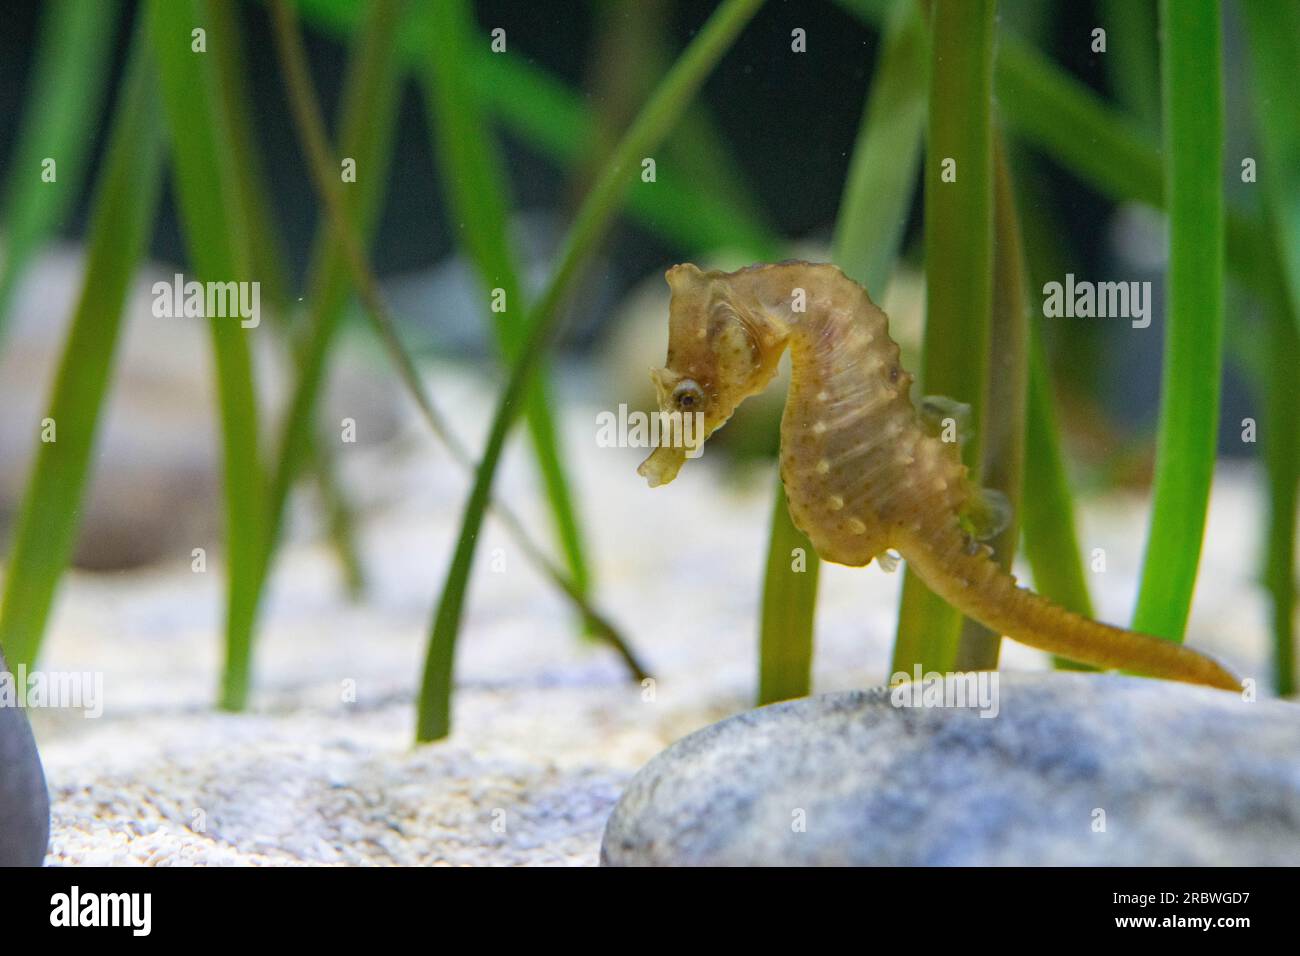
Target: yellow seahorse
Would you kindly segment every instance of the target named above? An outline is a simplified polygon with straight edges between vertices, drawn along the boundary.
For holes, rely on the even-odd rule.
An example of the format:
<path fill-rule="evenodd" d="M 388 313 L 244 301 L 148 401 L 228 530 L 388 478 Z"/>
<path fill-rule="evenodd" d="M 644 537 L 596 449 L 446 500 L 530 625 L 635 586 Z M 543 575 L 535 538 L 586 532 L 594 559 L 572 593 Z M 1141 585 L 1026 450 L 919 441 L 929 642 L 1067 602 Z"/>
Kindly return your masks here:
<path fill-rule="evenodd" d="M 888 334 L 887 317 L 860 287 L 833 265 L 788 262 L 750 267 L 731 273 L 705 272 L 691 264 L 676 265 L 665 274 L 671 289 L 667 365 L 651 372 L 662 412 L 702 416 L 701 442 L 728 420 L 740 403 L 768 385 L 787 346 L 792 350 L 791 382 L 781 428 L 780 470 L 793 520 L 825 561 L 861 567 L 875 559 L 887 566 L 896 551 L 933 591 L 970 617 L 1017 641 L 1079 662 L 1238 691 L 1241 682 L 1213 659 L 1170 641 L 1102 624 L 1068 611 L 1023 587 L 997 565 L 979 539 L 996 532 L 997 500 L 971 484 L 956 442 L 942 440 L 928 416 L 917 412 L 908 393 L 913 378 L 900 366 L 898 347 Z M 690 449 L 661 443 L 638 469 L 652 487 L 674 480 Z M 929 403 L 943 412 L 951 408 L 941 399 Z"/>

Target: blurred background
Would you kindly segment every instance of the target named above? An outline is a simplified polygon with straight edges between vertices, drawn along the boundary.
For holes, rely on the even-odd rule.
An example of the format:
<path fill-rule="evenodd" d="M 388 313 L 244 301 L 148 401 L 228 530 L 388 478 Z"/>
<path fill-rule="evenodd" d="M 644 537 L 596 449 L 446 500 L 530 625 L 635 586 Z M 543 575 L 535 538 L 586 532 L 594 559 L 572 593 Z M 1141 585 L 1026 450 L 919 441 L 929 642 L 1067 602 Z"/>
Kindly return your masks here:
<path fill-rule="evenodd" d="M 709 80 L 668 151 L 706 150 L 716 181 L 699 184 L 736 200 L 758 228 L 825 254 L 880 43 L 880 33 L 840 3 L 766 3 Z M 484 0 L 473 5 L 480 30 L 508 23 L 511 51 L 563 87 L 593 117 L 592 141 L 578 150 L 591 161 L 568 170 L 508 123 L 499 131 L 517 211 L 511 223 L 536 288 L 594 170 L 660 75 L 715 6 L 703 0 L 557 0 L 543 4 L 514 0 Z M 472 272 L 458 257 L 417 84 L 410 78 L 403 85 L 390 170 L 372 256 L 414 350 L 478 361 L 490 356 L 487 324 L 464 319 L 477 292 Z M 1119 471 L 1113 478 L 1140 483 L 1150 477 L 1142 461 L 1158 406 L 1160 322 L 1145 336 L 1129 336 L 1106 320 L 1059 318 L 1042 324 L 1074 451 L 1084 462 Z M 1019 150 L 1016 160 L 1034 276 L 1154 281 L 1159 315 L 1164 242 L 1161 219 L 1149 210 L 1113 202 L 1039 152 Z M 1155 138 L 1160 124 L 1155 0 L 1005 0 L 999 5 L 1000 29 L 1030 41 L 1083 84 L 1128 113 Z M 257 140 L 294 283 L 304 278 L 319 210 L 298 145 L 274 53 L 267 10 L 260 2 L 236 2 L 245 41 Z M 615 360 L 619 308 L 630 289 L 694 252 L 626 214 L 587 272 L 562 339 L 566 355 Z M 41 0 L 15 0 L 7 5 L 0 64 L 0 175 L 8 176 L 27 94 L 32 81 Z M 1241 31 L 1233 4 L 1225 5 L 1228 157 L 1254 152 Z M 334 23 L 314 20 L 309 3 L 302 10 L 313 75 L 327 116 L 335 116 L 348 52 Z M 1248 457 L 1254 448 L 1240 442 L 1240 422 L 1253 405 L 1232 352 L 1242 339 L 1230 334 L 1221 430 L 1221 454 Z M 161 262 L 185 261 L 173 197 L 165 192 L 149 255 Z M 58 239 L 74 242 L 84 233 L 94 166 L 58 227 Z M 130 32 L 124 22 L 117 29 L 104 83 L 113 89 L 121 78 Z M 788 47 L 792 24 L 814 38 L 808 56 L 783 58 L 774 70 L 770 50 Z M 921 199 L 917 189 L 907 227 L 905 263 L 917 264 Z M 1108 23 L 1111 53 L 1093 53 L 1090 33 L 1101 22 Z M 1249 302 L 1234 302 L 1229 326 L 1251 328 Z M 96 164 L 102 158 L 108 126 L 100 120 L 91 150 Z M 645 400 L 640 371 L 632 393 Z"/>
<path fill-rule="evenodd" d="M 673 486 L 650 493 L 634 470 L 645 449 L 597 447 L 597 413 L 652 404 L 648 368 L 663 361 L 669 297 L 663 270 L 683 260 L 726 269 L 787 258 L 837 262 L 883 305 L 912 372 L 933 356 L 925 296 L 961 270 L 925 258 L 927 214 L 921 145 L 935 116 L 954 127 L 985 99 L 931 104 L 925 85 L 944 62 L 913 0 L 768 0 L 738 31 L 659 146 L 653 185 L 609 162 L 626 131 L 722 12 L 747 4 L 696 0 L 298 0 L 291 4 L 333 153 L 358 156 L 358 180 L 341 190 L 400 340 L 464 450 L 434 435 L 355 292 L 298 129 L 304 90 L 284 65 L 287 32 L 272 0 L 8 0 L 0 45 L 0 644 L 9 662 L 104 675 L 109 701 L 101 721 L 50 707 L 31 715 L 55 795 L 53 859 L 65 862 L 592 862 L 606 816 L 631 773 L 681 735 L 764 701 L 879 684 L 897 670 L 908 612 L 902 574 L 839 567 L 785 574 L 791 541 L 772 500 L 782 387 L 748 403 Z M 1169 265 L 1157 0 L 999 0 L 993 42 L 991 134 L 1005 140 L 1025 259 L 1024 309 L 1035 332 L 1000 352 L 1032 377 L 992 418 L 1025 443 L 1019 576 L 1061 603 L 1109 622 L 1129 622 L 1142 573 L 1195 550 L 1172 533 L 1148 550 Z M 1300 297 L 1300 128 L 1289 84 L 1300 61 L 1300 15 L 1291 0 L 1228 0 L 1222 7 L 1227 260 L 1223 380 L 1215 461 L 1190 422 L 1163 472 L 1214 473 L 1202 554 L 1177 572 L 1196 602 L 1186 638 L 1283 695 L 1293 694 Z M 554 286 L 579 208 L 624 173 L 631 187 L 604 203 L 613 226 L 580 252 L 539 402 L 511 435 L 494 490 L 520 522 L 466 523 L 468 491 L 526 319 Z M 261 281 L 263 321 L 257 330 L 155 314 L 151 284 L 176 276 Z M 1044 318 L 1043 287 L 1070 274 L 1083 281 L 1151 282 L 1151 327 L 1136 331 L 1125 318 Z M 954 261 L 1006 263 L 1016 252 L 955 229 Z M 1025 646 L 993 639 L 994 666 L 1031 670 L 1065 665 Z M 1184 373 L 1181 394 L 1209 417 L 1213 385 Z M 971 318 L 951 305 L 930 327 L 955 331 L 960 360 Z M 420 741 L 449 736 L 453 685 L 457 727 L 450 746 L 411 749 L 412 711 Z M 1198 488 L 1166 515 L 1199 529 Z M 488 832 L 484 807 L 511 807 L 511 833 Z M 948 611 L 935 603 L 909 622 L 915 638 Z M 484 303 L 519 278 L 503 322 Z M 191 55 L 189 29 L 205 22 L 208 59 Z M 1166 107 L 1186 121 L 1204 108 L 1189 95 Z M 586 596 L 615 626 L 603 631 L 580 604 Z M 210 812 L 209 832 L 191 827 L 194 806 Z M 59 160 L 56 182 L 39 178 L 51 153 Z M 1244 160 L 1259 161 L 1259 179 L 1243 183 Z M 478 552 L 456 564 L 465 531 Z"/>
<path fill-rule="evenodd" d="M 644 369 L 659 360 L 664 340 L 665 266 L 688 259 L 733 268 L 762 257 L 829 259 L 833 228 L 882 45 L 887 2 L 792 2 L 767 2 L 724 56 L 658 156 L 665 194 L 689 184 L 672 206 L 658 197 L 631 203 L 582 271 L 578 293 L 568 296 L 553 385 L 564 402 L 647 408 L 652 397 Z M 1028 305 L 1044 344 L 1072 478 L 1079 493 L 1149 487 L 1159 400 L 1166 237 L 1160 212 L 1106 195 L 1027 137 L 1009 138 L 1028 263 Z M 494 27 L 508 26 L 509 66 L 497 68 L 486 50 L 470 62 L 472 85 L 491 115 L 508 183 L 508 224 L 524 288 L 534 297 L 550 274 L 560 242 L 611 149 L 663 75 L 716 7 L 700 0 L 602 0 L 598 2 L 485 0 L 472 4 L 473 29 L 485 46 Z M 75 564 L 92 570 L 134 567 L 186 552 L 185 541 L 219 536 L 218 438 L 200 371 L 210 360 L 202 331 L 131 317 L 79 528 Z M 72 190 L 21 267 L 8 260 L 0 357 L 0 523 L 12 526 L 22 502 L 35 445 L 31 425 L 40 418 L 75 297 L 94 184 L 104 167 L 112 110 L 141 3 L 99 5 L 98 61 L 82 64 L 95 95 L 80 98 L 86 121 L 85 160 L 62 171 Z M 417 356 L 496 376 L 498 368 L 476 268 L 459 250 L 464 214 L 448 206 L 444 170 L 419 74 L 403 76 L 370 257 L 407 347 Z M 1029 47 L 1125 122 L 1134 139 L 1158 149 L 1160 116 L 1156 0 L 1004 0 L 999 5 L 999 37 Z M 249 127 L 288 290 L 301 306 L 323 220 L 295 127 L 264 2 L 220 2 L 242 42 Z M 44 2 L 13 0 L 0 42 L 0 174 L 6 186 L 0 229 L 21 203 L 25 170 L 18 166 L 21 137 L 36 119 Z M 1221 457 L 1254 459 L 1259 445 L 1242 440 L 1243 419 L 1260 416 L 1259 373 L 1263 325 L 1256 302 L 1230 282 L 1219 450 Z M 344 320 L 352 360 L 336 363 L 325 399 L 343 409 L 368 408 L 363 443 L 393 438 L 405 400 L 354 304 Z M 296 5 L 323 113 L 337 135 L 350 42 L 372 8 L 342 0 L 306 0 Z M 1256 209 L 1256 194 L 1235 175 L 1241 157 L 1259 153 L 1244 32 L 1237 3 L 1224 10 L 1227 197 L 1230 207 Z M 1154 323 L 1134 336 L 1123 319 L 1042 318 L 1042 286 L 1071 272 L 1079 279 L 1152 282 Z M 924 304 L 921 184 L 903 198 L 901 254 L 890 281 L 868 291 L 886 306 L 910 368 L 918 368 Z M 771 460 L 782 396 L 774 390 L 744 410 L 712 447 L 738 462 Z M 147 275 L 191 274 L 174 188 L 166 188 L 147 236 Z M 291 390 L 292 374 L 259 343 L 254 354 L 269 419 Z M 787 56 L 794 28 L 806 30 L 808 53 Z M 1096 52 L 1093 30 L 1106 24 L 1108 52 Z M 210 410 L 201 426 L 192 411 Z"/>

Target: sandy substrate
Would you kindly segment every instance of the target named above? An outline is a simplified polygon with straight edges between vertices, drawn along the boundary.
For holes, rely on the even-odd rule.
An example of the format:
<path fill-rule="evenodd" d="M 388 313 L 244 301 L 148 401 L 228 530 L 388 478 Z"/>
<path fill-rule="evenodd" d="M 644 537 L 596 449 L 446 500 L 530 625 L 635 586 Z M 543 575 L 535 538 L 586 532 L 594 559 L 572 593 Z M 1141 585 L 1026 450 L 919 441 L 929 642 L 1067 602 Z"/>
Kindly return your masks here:
<path fill-rule="evenodd" d="M 103 672 L 105 708 L 98 720 L 70 711 L 37 711 L 32 715 L 54 799 L 51 864 L 595 864 L 604 821 L 632 772 L 682 734 L 748 706 L 755 681 L 755 619 L 772 480 L 768 471 L 724 481 L 707 455 L 671 486 L 651 493 L 634 473 L 639 452 L 595 447 L 595 408 L 571 406 L 565 419 L 570 468 L 583 509 L 602 605 L 623 625 L 656 676 L 653 692 L 629 682 L 614 655 L 579 638 L 567 607 L 544 586 L 497 526 L 483 540 L 460 648 L 454 734 L 440 745 L 413 747 L 413 703 L 434 595 L 442 580 L 465 491 L 465 479 L 413 422 L 394 446 L 339 452 L 346 480 L 360 504 L 370 592 L 359 605 L 343 600 L 334 559 L 309 528 L 307 501 L 298 501 L 295 539 L 282 555 L 263 619 L 253 706 L 247 715 L 220 714 L 211 709 L 220 661 L 221 568 L 217 558 L 203 575 L 190 572 L 188 552 L 168 569 L 110 576 L 73 575 L 66 581 L 41 664 L 46 670 Z M 1263 675 L 1267 630 L 1264 598 L 1252 582 L 1259 519 L 1254 473 L 1225 467 L 1218 476 L 1191 642 L 1224 657 L 1246 674 Z M 815 681 L 820 691 L 865 686 L 885 679 L 900 576 L 832 567 L 824 572 Z M 1146 521 L 1141 499 L 1087 504 L 1080 533 L 1085 549 L 1106 548 L 1107 571 L 1090 580 L 1102 618 L 1124 621 L 1130 613 Z M 436 392 L 467 438 L 481 433 L 491 398 L 482 385 L 440 373 Z M 545 529 L 528 459 L 515 448 L 499 487 L 536 528 Z M 1038 653 L 1008 643 L 1003 664 L 1020 669 L 1045 666 Z"/>

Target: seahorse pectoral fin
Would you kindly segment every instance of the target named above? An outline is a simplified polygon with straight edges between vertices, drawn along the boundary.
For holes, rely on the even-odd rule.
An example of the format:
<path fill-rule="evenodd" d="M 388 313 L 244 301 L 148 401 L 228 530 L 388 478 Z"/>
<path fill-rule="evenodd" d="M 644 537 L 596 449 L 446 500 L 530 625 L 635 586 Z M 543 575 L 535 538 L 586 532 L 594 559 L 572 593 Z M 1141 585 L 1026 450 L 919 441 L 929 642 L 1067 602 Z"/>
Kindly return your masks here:
<path fill-rule="evenodd" d="M 919 404 L 918 413 L 928 434 L 941 440 L 963 446 L 973 434 L 972 415 L 971 406 L 946 396 L 936 395 L 923 396 Z"/>
<path fill-rule="evenodd" d="M 1006 495 L 996 489 L 982 488 L 972 496 L 962 517 L 964 525 L 975 540 L 986 541 L 995 537 L 1007 528 L 1011 521 L 1013 509 Z"/>

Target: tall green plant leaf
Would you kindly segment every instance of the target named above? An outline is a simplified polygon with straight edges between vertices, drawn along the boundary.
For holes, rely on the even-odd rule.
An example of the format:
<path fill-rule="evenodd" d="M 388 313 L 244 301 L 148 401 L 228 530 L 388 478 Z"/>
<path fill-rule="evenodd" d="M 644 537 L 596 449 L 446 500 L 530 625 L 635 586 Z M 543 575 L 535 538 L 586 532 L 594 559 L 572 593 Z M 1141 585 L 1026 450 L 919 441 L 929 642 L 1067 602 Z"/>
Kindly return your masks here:
<path fill-rule="evenodd" d="M 240 5 L 218 0 L 207 5 L 210 54 L 216 66 L 217 88 L 224 126 L 230 136 L 228 147 L 232 178 L 242 220 L 247 248 L 244 254 L 254 277 L 262 284 L 261 299 L 271 304 L 277 320 L 287 324 L 289 306 L 289 283 L 282 246 L 269 195 L 267 181 L 253 127 L 253 99 L 249 84 L 249 69 L 243 49 L 243 38 L 239 23 Z"/>
<path fill-rule="evenodd" d="M 1000 44 L 996 89 L 1011 133 L 1037 147 L 1103 193 L 1116 199 L 1137 201 L 1158 208 L 1166 207 L 1160 149 L 1129 118 L 1108 106 L 1094 94 L 1034 50 L 1012 41 Z M 1263 232 L 1251 218 L 1229 209 L 1225 221 L 1227 266 L 1249 287 L 1259 292 L 1271 281 L 1266 274 L 1277 267 Z"/>
<path fill-rule="evenodd" d="M 190 263 L 204 281 L 248 281 L 252 269 L 247 259 L 247 228 L 238 196 L 216 64 L 211 56 L 194 51 L 193 30 L 207 29 L 208 13 L 203 0 L 150 0 L 147 10 L 158 63 L 173 152 L 173 179 Z M 227 709 L 241 710 L 247 702 L 261 565 L 265 559 L 266 525 L 266 488 L 258 436 L 258 412 L 248 338 L 255 330 L 242 328 L 239 318 L 209 317 L 222 430 L 227 592 L 225 639 L 226 657 L 219 702 Z"/>
<path fill-rule="evenodd" d="M 245 258 L 261 288 L 261 301 L 268 305 L 279 343 L 293 361 L 297 356 L 291 323 L 290 285 L 283 255 L 283 245 L 270 200 L 270 193 L 254 130 L 254 113 L 239 17 L 239 5 L 219 2 L 209 4 L 210 50 L 217 67 L 219 93 L 224 122 L 231 135 L 229 149 L 234 189 L 245 225 Z M 336 462 L 329 446 L 316 441 L 307 458 L 318 488 L 328 530 L 349 594 L 358 597 L 364 583 L 358 546 L 353 535 L 353 508 L 335 472 Z M 281 504 L 272 503 L 266 557 L 260 582 L 258 604 L 275 548 Z"/>
<path fill-rule="evenodd" d="M 925 23 L 911 0 L 902 0 L 896 4 L 884 28 L 879 64 L 869 86 L 867 103 L 857 135 L 836 220 L 832 245 L 834 261 L 848 276 L 864 285 L 877 302 L 882 302 L 904 235 L 914 194 L 928 111 L 926 77 L 928 45 Z"/>
<path fill-rule="evenodd" d="M 322 447 L 314 437 L 319 396 L 325 380 L 329 358 L 352 291 L 344 247 L 326 216 L 317 226 L 308 278 L 304 324 L 297 346 L 296 379 L 277 441 L 268 504 L 268 557 L 257 585 L 264 589 L 292 485 Z M 356 161 L 357 178 L 345 192 L 343 201 L 347 214 L 362 243 L 368 245 L 374 231 L 390 163 L 402 70 L 392 52 L 400 21 L 401 0 L 378 0 L 371 5 L 369 20 L 356 39 L 345 78 L 338 134 L 340 153 Z M 346 520 L 346 514 L 335 513 L 334 521 Z"/>
<path fill-rule="evenodd" d="M 1270 208 L 1269 222 L 1272 227 L 1293 314 L 1300 319 L 1300 121 L 1295 102 L 1296 71 L 1300 63 L 1300 5 L 1293 3 L 1265 3 L 1260 0 L 1244 0 L 1239 6 L 1246 26 L 1249 44 L 1255 124 L 1263 156 L 1257 174 Z"/>
<path fill-rule="evenodd" d="M 1295 372 L 1300 366 L 1300 334 L 1290 312 L 1290 301 L 1280 281 L 1266 304 L 1266 347 L 1257 391 L 1263 395 L 1260 445 L 1268 491 L 1263 580 L 1270 597 L 1274 644 L 1273 663 L 1274 690 L 1281 696 L 1294 696 L 1299 688 L 1297 680 L 1295 619 L 1297 603 L 1296 538 L 1297 508 L 1300 502 L 1300 402 L 1295 401 Z"/>
<path fill-rule="evenodd" d="M 460 534 L 434 617 L 419 700 L 417 739 L 424 742 L 446 736 L 450 730 L 450 708 L 454 654 L 473 555 L 504 442 L 541 357 L 557 332 L 562 316 L 560 308 L 580 265 L 608 229 L 642 159 L 660 145 L 707 75 L 761 4 L 761 0 L 724 0 L 674 65 L 620 143 L 578 213 L 566 239 L 557 266 L 527 321 L 528 333 L 497 406 L 487 441 L 464 512 Z"/>
<path fill-rule="evenodd" d="M 1102 0 L 1099 9 L 1105 27 L 1108 44 L 1103 60 L 1110 86 L 1127 111 L 1145 125 L 1155 129 L 1160 121 L 1160 94 L 1157 10 L 1156 0 Z"/>
<path fill-rule="evenodd" d="M 1216 449 L 1224 312 L 1224 208 L 1221 178 L 1224 142 L 1220 10 L 1216 0 L 1161 0 L 1165 183 L 1168 202 L 1170 245 L 1165 316 L 1165 342 L 1151 522 L 1133 624 L 1134 629 L 1180 642 L 1183 638 L 1196 578 Z"/>
<path fill-rule="evenodd" d="M 819 555 L 806 535 L 795 526 L 790 516 L 783 482 L 778 475 L 772 513 L 768 553 L 765 567 L 760 612 L 757 703 L 761 705 L 806 696 L 811 693 L 814 650 L 816 605 L 820 563 Z"/>
<path fill-rule="evenodd" d="M 528 312 L 508 234 L 508 186 L 501 161 L 468 78 L 470 72 L 466 54 L 476 37 L 471 12 L 465 0 L 446 0 L 426 6 L 421 24 L 429 46 L 422 75 L 444 186 L 457 227 L 455 239 L 475 266 L 484 289 L 484 310 L 490 315 L 501 354 L 508 365 L 517 358 L 524 328 L 518 318 Z M 574 582 L 581 591 L 587 591 L 589 575 L 577 513 L 562 462 L 547 371 L 541 367 L 524 399 L 526 420 L 559 540 Z M 497 295 L 496 289 L 504 296 L 504 308 L 488 307 L 488 299 Z"/>
<path fill-rule="evenodd" d="M 1011 175 L 1000 136 L 995 141 L 994 184 L 994 272 L 986 388 L 981 472 L 984 485 L 1003 494 L 1011 506 L 1011 517 L 1007 526 L 989 542 L 997 562 L 1006 571 L 1010 572 L 1019 535 L 1025 456 L 1027 400 L 1030 356 L 1026 267 Z M 997 668 L 1002 635 L 969 618 L 962 623 L 955 663 L 958 670 L 989 670 Z"/>
<path fill-rule="evenodd" d="M 1087 617 L 1094 616 L 1085 576 L 1076 526 L 1075 509 L 1058 420 L 1051 370 L 1040 327 L 1041 313 L 1029 321 L 1029 379 L 1026 414 L 1024 489 L 1020 511 L 1024 553 L 1031 568 L 1035 590 L 1068 609 Z M 1047 215 L 1043 182 L 1031 174 L 1017 176 L 1018 207 L 1022 215 L 1023 244 L 1031 289 L 1039 289 L 1068 270 L 1067 256 L 1055 238 L 1062 228 L 1056 217 Z M 1083 667 L 1057 659 L 1057 666 Z"/>
<path fill-rule="evenodd" d="M 33 439 L 43 433 L 27 487 L 7 565 L 3 600 L 0 604 L 0 644 L 11 667 L 30 666 L 35 662 L 58 582 L 73 549 L 78 515 L 101 410 L 108 385 L 129 283 L 146 245 L 156 213 L 162 176 L 164 139 L 153 64 L 143 20 L 132 39 L 127 70 L 121 87 L 107 153 L 95 192 L 86 269 L 46 415 L 48 422 L 32 422 Z"/>
<path fill-rule="evenodd" d="M 72 207 L 85 180 L 95 128 L 108 87 L 107 74 L 120 4 L 115 0 L 87 4 L 78 0 L 49 0 L 44 6 L 30 88 L 24 98 L 25 108 L 1 208 L 5 230 L 4 264 L 0 271 L 0 337 L 4 329 L 9 303 L 25 265 Z M 55 182 L 43 181 L 43 164 L 46 159 L 54 160 Z"/>
<path fill-rule="evenodd" d="M 1278 279 L 1265 299 L 1268 347 L 1260 377 L 1265 409 L 1261 441 L 1269 497 L 1263 580 L 1270 594 L 1274 643 L 1273 665 L 1275 690 L 1282 695 L 1294 695 L 1297 689 L 1295 619 L 1297 592 L 1295 555 L 1296 539 L 1297 484 L 1300 480 L 1300 406 L 1295 397 L 1295 370 L 1300 367 L 1300 122 L 1292 105 L 1295 67 L 1300 60 L 1300 9 L 1291 4 L 1267 5 L 1255 0 L 1245 0 L 1239 5 L 1245 22 L 1250 54 L 1255 125 L 1263 155 L 1256 172 L 1268 205 L 1266 219 L 1271 229 L 1280 262 Z"/>
<path fill-rule="evenodd" d="M 936 0 L 933 6 L 930 57 L 929 125 L 925 169 L 925 220 L 927 311 L 921 383 L 927 393 L 945 395 L 970 405 L 974 434 L 964 448 L 973 479 L 979 478 L 992 300 L 993 253 L 991 96 L 992 92 L 995 4 L 991 1 Z M 949 671 L 954 665 L 961 615 L 927 589 L 910 570 L 906 571 L 892 671 L 911 673 L 917 664 L 925 670 Z"/>
<path fill-rule="evenodd" d="M 1025 555 L 1032 570 L 1035 589 L 1063 607 L 1088 617 L 1094 614 L 1080 556 L 1081 552 L 1077 536 L 1073 499 L 1067 477 L 1046 359 L 1035 326 L 1030 323 L 1030 358 L 1025 444 L 1026 466 L 1021 510 Z"/>
<path fill-rule="evenodd" d="M 998 44 L 995 77 L 996 92 L 1008 132 L 1025 143 L 1040 149 L 1100 192 L 1115 199 L 1138 201 L 1160 209 L 1164 207 L 1163 178 L 1159 146 L 1129 117 L 1108 104 L 1037 51 L 1012 37 L 1001 37 Z M 1226 264 L 1247 287 L 1259 292 L 1266 290 L 1278 265 L 1255 220 L 1230 210 L 1226 217 Z M 877 24 L 883 19 L 883 0 L 838 0 L 867 23 Z"/>

